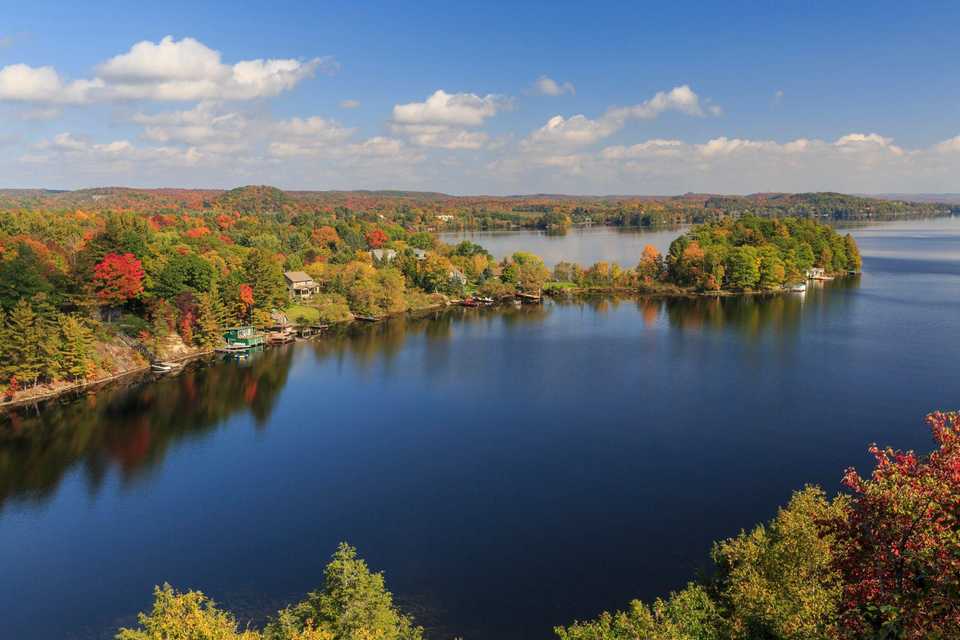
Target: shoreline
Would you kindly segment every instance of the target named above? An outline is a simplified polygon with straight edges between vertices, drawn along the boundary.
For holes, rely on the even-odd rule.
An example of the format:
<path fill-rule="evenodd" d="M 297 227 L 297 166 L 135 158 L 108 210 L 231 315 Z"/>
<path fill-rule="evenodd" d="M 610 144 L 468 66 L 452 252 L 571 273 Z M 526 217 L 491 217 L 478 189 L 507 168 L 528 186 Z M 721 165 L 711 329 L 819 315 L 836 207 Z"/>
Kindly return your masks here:
<path fill-rule="evenodd" d="M 739 291 L 724 290 L 704 292 L 676 287 L 651 288 L 597 287 L 555 287 L 543 290 L 542 297 L 561 300 L 579 297 L 600 297 L 670 299 L 725 298 L 796 294 L 787 289 Z M 7 401 L 0 400 L 0 415 L 12 410 L 34 407 L 39 411 L 47 403 L 73 395 L 75 400 L 86 393 L 95 393 L 101 389 L 139 376 L 149 383 L 168 375 L 152 372 L 150 362 L 140 366 L 102 377 L 61 387 L 44 389 L 40 393 Z M 356 318 L 329 324 L 327 330 L 357 325 L 374 326 L 399 317 L 417 318 L 463 306 L 454 302 L 448 304 L 408 310 L 381 317 L 370 323 Z M 216 355 L 215 350 L 207 349 L 163 360 L 166 362 L 181 362 L 187 365 L 193 362 Z M 480 310 L 507 307 L 515 297 L 498 299 L 493 305 L 473 308 Z M 298 338 L 294 342 L 311 342 L 323 338 L 328 333 L 324 332 L 310 337 Z M 264 349 L 288 344 L 282 345 L 264 345 Z M 846 274 L 835 277 L 839 279 L 850 276 Z M 146 380 L 151 374 L 154 380 Z"/>

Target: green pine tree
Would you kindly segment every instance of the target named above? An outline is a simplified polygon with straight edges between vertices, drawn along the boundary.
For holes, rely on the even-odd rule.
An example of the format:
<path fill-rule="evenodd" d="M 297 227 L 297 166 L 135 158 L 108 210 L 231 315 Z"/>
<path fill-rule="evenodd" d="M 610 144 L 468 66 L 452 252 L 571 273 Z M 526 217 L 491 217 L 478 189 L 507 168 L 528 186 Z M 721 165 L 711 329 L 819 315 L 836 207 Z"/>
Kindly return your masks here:
<path fill-rule="evenodd" d="M 217 317 L 216 309 L 214 308 L 213 297 L 210 293 L 203 293 L 198 295 L 197 318 L 197 330 L 195 334 L 195 339 L 201 347 L 212 348 L 218 345 L 222 341 L 223 326 Z"/>
<path fill-rule="evenodd" d="M 62 342 L 61 357 L 61 367 L 62 373 L 71 379 L 81 379 L 86 377 L 92 367 L 93 335 L 89 328 L 77 317 L 65 314 L 60 316 L 59 323 L 59 330 Z"/>
<path fill-rule="evenodd" d="M 15 305 L 8 318 L 7 342 L 8 346 L 5 370 L 7 377 L 15 377 L 20 384 L 35 384 L 43 370 L 43 359 L 40 346 L 42 336 L 41 329 L 38 325 L 37 317 L 28 301 L 21 298 Z"/>
<path fill-rule="evenodd" d="M 40 377 L 47 381 L 53 382 L 62 376 L 62 340 L 59 323 L 39 316 L 37 324 L 39 336 L 38 349 L 40 361 Z"/>

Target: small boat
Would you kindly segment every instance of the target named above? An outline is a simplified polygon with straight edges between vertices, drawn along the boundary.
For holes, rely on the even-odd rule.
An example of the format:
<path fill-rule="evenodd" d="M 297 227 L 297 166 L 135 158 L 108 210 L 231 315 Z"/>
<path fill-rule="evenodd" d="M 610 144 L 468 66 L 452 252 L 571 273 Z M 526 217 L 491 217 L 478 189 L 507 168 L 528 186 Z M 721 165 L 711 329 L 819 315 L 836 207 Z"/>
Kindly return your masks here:
<path fill-rule="evenodd" d="M 461 306 L 468 307 L 476 307 L 480 306 L 479 301 L 473 298 L 466 298 L 460 302 Z"/>
<path fill-rule="evenodd" d="M 802 293 L 806 292 L 807 288 L 806 283 L 795 283 L 789 287 L 789 291 L 793 293 Z"/>
<path fill-rule="evenodd" d="M 151 363 L 151 371 L 158 373 L 168 373 L 172 371 L 181 369 L 185 364 L 181 362 L 170 362 L 156 361 Z"/>
<path fill-rule="evenodd" d="M 494 305 L 494 299 L 490 297 L 478 297 L 474 299 L 481 304 L 487 306 Z"/>
<path fill-rule="evenodd" d="M 355 314 L 354 317 L 357 320 L 368 322 L 377 322 L 381 319 L 374 316 L 370 316 L 360 315 Z"/>

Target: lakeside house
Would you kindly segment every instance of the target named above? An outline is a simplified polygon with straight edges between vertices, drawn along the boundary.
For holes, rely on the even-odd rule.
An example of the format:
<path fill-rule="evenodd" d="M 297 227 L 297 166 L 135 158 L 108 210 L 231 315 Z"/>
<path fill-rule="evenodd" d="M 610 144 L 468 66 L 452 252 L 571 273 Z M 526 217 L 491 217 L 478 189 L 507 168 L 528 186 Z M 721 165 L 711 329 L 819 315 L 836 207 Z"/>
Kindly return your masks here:
<path fill-rule="evenodd" d="M 286 282 L 290 298 L 294 300 L 301 300 L 309 298 L 320 291 L 320 285 L 316 282 L 307 274 L 301 271 L 289 271 L 284 273 L 284 277 Z"/>
<path fill-rule="evenodd" d="M 372 249 L 370 254 L 375 263 L 384 262 L 391 262 L 397 257 L 397 252 L 393 249 Z"/>
<path fill-rule="evenodd" d="M 824 279 L 826 276 L 825 269 L 823 268 L 814 267 L 806 270 L 806 277 L 809 279 Z"/>
<path fill-rule="evenodd" d="M 262 346 L 265 342 L 265 335 L 251 326 L 239 326 L 228 328 L 224 330 L 224 340 L 228 349 L 232 350 L 247 349 L 258 346 Z"/>

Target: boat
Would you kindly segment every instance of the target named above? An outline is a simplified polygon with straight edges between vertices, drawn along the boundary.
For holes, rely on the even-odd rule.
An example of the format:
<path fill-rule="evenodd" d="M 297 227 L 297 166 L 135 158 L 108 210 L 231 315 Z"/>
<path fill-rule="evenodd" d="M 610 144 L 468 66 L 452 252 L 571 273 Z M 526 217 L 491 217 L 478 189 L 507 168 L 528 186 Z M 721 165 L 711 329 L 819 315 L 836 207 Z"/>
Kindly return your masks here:
<path fill-rule="evenodd" d="M 480 306 L 479 301 L 473 298 L 466 298 L 460 302 L 461 306 L 468 307 L 476 307 Z"/>
<path fill-rule="evenodd" d="M 516 293 L 516 297 L 523 302 L 537 303 L 541 302 L 541 296 L 538 290 L 538 294 L 534 294 L 521 292 Z"/>
<path fill-rule="evenodd" d="M 378 322 L 381 318 L 373 316 L 360 315 L 354 314 L 354 317 L 356 320 L 368 322 Z"/>
<path fill-rule="evenodd" d="M 172 371 L 181 369 L 185 364 L 182 362 L 173 362 L 155 361 L 151 363 L 151 370 L 156 373 L 168 373 Z"/>
<path fill-rule="evenodd" d="M 264 334 L 251 326 L 238 326 L 225 329 L 224 338 L 225 344 L 216 350 L 220 352 L 233 352 L 244 351 L 254 347 L 263 346 L 266 342 L 266 338 Z"/>
<path fill-rule="evenodd" d="M 789 291 L 795 293 L 804 293 L 807 289 L 807 285 L 804 283 L 796 283 L 789 286 Z"/>
<path fill-rule="evenodd" d="M 474 299 L 481 304 L 485 306 L 490 306 L 494 304 L 494 299 L 490 297 L 478 297 Z"/>

